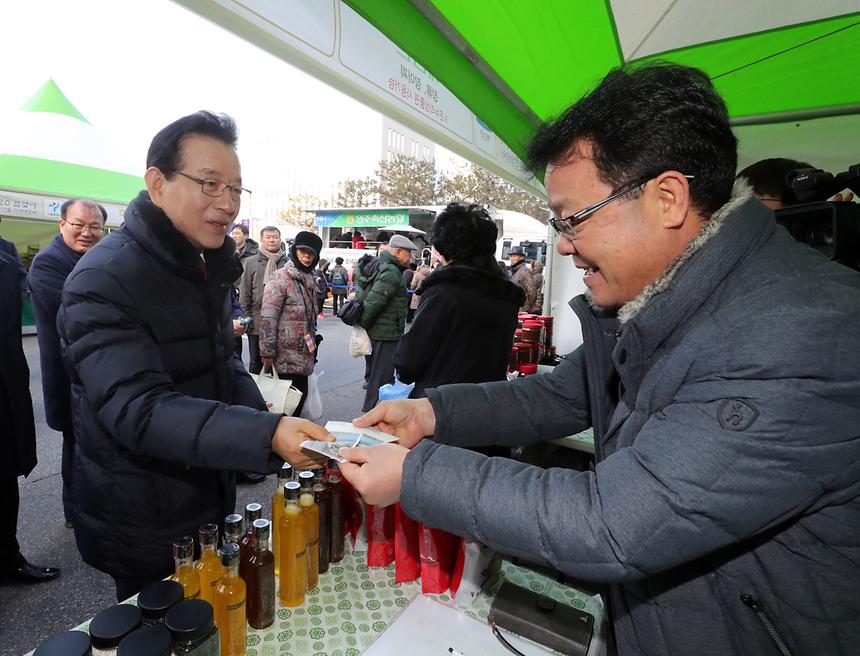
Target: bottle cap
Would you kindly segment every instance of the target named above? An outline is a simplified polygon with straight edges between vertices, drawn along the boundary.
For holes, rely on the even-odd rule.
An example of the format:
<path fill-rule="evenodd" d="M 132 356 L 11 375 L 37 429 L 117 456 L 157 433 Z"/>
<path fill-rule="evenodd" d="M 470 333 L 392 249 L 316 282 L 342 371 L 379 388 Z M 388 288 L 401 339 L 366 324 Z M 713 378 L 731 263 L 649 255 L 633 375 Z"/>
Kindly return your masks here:
<path fill-rule="evenodd" d="M 124 637 L 140 626 L 141 622 L 141 612 L 138 607 L 127 604 L 118 604 L 96 614 L 90 624 L 89 630 L 92 643 L 95 648 L 108 649 L 115 648 Z"/>
<path fill-rule="evenodd" d="M 333 459 L 329 459 L 328 464 L 329 473 L 337 473 L 339 470 L 339 465 L 338 461 Z"/>
<path fill-rule="evenodd" d="M 119 644 L 117 656 L 171 656 L 171 633 L 161 625 L 153 625 L 135 630 L 124 638 Z"/>
<path fill-rule="evenodd" d="M 264 544 L 269 539 L 270 531 L 270 524 L 269 520 L 263 519 L 256 519 L 253 523 L 254 534 L 258 544 Z"/>
<path fill-rule="evenodd" d="M 175 559 L 185 559 L 193 557 L 193 547 L 194 543 L 192 538 L 189 536 L 184 536 L 179 538 L 173 542 L 173 551 Z"/>
<path fill-rule="evenodd" d="M 224 567 L 229 567 L 238 563 L 240 555 L 240 549 L 237 543 L 224 543 L 219 550 L 221 562 Z"/>
<path fill-rule="evenodd" d="M 314 475 L 312 471 L 302 471 L 299 475 L 301 488 L 304 490 L 309 490 L 313 487 Z"/>
<path fill-rule="evenodd" d="M 201 546 L 212 545 L 217 545 L 218 541 L 218 526 L 214 523 L 203 524 L 199 529 L 199 537 Z"/>
<path fill-rule="evenodd" d="M 214 629 L 214 617 L 213 608 L 208 601 L 197 599 L 189 599 L 180 602 L 170 609 L 165 616 L 165 626 L 170 631 L 175 642 L 184 643 L 196 642 L 202 640 Z"/>
<path fill-rule="evenodd" d="M 281 468 L 278 472 L 278 479 L 283 483 L 287 481 L 292 479 L 294 474 L 292 465 L 285 462 Z"/>
<path fill-rule="evenodd" d="M 81 631 L 68 631 L 50 637 L 41 643 L 34 652 L 33 656 L 89 656 L 91 652 L 91 641 L 89 635 Z"/>
<path fill-rule="evenodd" d="M 138 594 L 138 605 L 144 618 L 155 620 L 160 620 L 171 607 L 183 599 L 184 593 L 182 585 L 176 581 L 168 580 L 161 580 L 148 585 Z"/>
<path fill-rule="evenodd" d="M 297 500 L 300 495 L 299 491 L 301 487 L 299 483 L 294 481 L 289 481 L 284 486 L 284 491 L 286 499 Z"/>
<path fill-rule="evenodd" d="M 314 477 L 314 481 L 316 482 L 320 482 L 324 480 L 325 473 L 324 469 L 321 468 L 313 471 Z"/>
<path fill-rule="evenodd" d="M 238 541 L 242 534 L 242 516 L 238 514 L 234 513 L 229 515 L 225 518 L 225 541 L 230 542 Z"/>
<path fill-rule="evenodd" d="M 245 510 L 245 523 L 249 531 L 252 530 L 253 521 L 262 517 L 262 508 L 261 504 L 254 502 L 246 505 Z"/>

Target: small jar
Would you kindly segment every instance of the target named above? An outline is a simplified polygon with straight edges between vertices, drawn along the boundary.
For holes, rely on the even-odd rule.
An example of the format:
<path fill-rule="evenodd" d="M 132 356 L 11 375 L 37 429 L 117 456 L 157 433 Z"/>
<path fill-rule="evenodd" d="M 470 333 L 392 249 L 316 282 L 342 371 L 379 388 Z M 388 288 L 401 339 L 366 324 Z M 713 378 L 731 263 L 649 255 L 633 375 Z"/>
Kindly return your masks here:
<path fill-rule="evenodd" d="M 116 656 L 118 645 L 124 637 L 139 627 L 141 623 L 141 613 L 138 607 L 127 604 L 118 604 L 98 613 L 91 622 L 89 628 L 92 645 L 92 656 Z"/>
<path fill-rule="evenodd" d="M 538 345 L 525 342 L 518 342 L 514 345 L 518 348 L 518 360 L 519 364 L 538 364 Z"/>
<path fill-rule="evenodd" d="M 117 656 L 171 656 L 171 633 L 162 625 L 152 625 L 135 630 L 124 638 L 119 644 Z"/>
<path fill-rule="evenodd" d="M 220 637 L 218 628 L 214 621 L 213 607 L 208 602 L 198 599 L 189 599 L 178 603 L 169 610 L 165 616 L 165 627 L 170 631 L 172 639 L 174 656 L 220 656 Z"/>
<path fill-rule="evenodd" d="M 91 656 L 91 640 L 89 635 L 82 631 L 68 631 L 50 637 L 41 643 L 34 652 L 33 656 Z"/>
<path fill-rule="evenodd" d="M 552 345 L 553 329 L 554 318 L 551 316 L 539 316 L 537 320 L 543 324 L 544 330 L 544 344 L 548 352 Z"/>
<path fill-rule="evenodd" d="M 508 368 L 509 371 L 516 371 L 519 363 L 518 359 L 519 355 L 518 356 L 519 351 L 518 347 L 514 345 L 511 350 L 509 357 Z"/>
<path fill-rule="evenodd" d="M 523 322 L 522 335 L 522 341 L 534 344 L 539 344 L 543 343 L 544 337 L 543 330 L 543 326 L 542 322 L 529 320 Z"/>
<path fill-rule="evenodd" d="M 518 368 L 518 371 L 521 376 L 531 375 L 537 373 L 537 364 L 529 363 L 521 363 Z"/>
<path fill-rule="evenodd" d="M 148 585 L 138 595 L 138 606 L 141 612 L 143 625 L 146 626 L 163 624 L 166 612 L 173 606 L 183 600 L 184 592 L 181 584 L 171 580 L 163 580 Z"/>

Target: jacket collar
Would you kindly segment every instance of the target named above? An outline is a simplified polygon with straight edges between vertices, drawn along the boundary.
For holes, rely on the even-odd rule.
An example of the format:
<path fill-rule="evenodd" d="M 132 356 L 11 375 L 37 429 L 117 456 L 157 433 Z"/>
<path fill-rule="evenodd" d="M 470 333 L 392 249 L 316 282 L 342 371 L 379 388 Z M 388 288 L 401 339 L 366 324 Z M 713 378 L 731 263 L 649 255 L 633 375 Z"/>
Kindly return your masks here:
<path fill-rule="evenodd" d="M 420 288 L 415 292 L 420 295 L 433 286 L 441 284 L 449 284 L 472 289 L 483 295 L 506 300 L 521 307 L 525 300 L 525 293 L 521 288 L 504 277 L 498 269 L 498 265 L 493 260 L 493 264 L 497 269 L 498 273 L 490 273 L 476 267 L 452 263 L 446 266 L 438 268 L 424 278 Z"/>
<path fill-rule="evenodd" d="M 399 271 L 405 270 L 405 266 L 401 264 L 399 260 L 389 251 L 385 250 L 380 256 L 380 260 L 383 262 L 386 262 L 393 265 L 397 267 Z"/>
<path fill-rule="evenodd" d="M 145 189 L 129 205 L 124 216 L 123 230 L 127 230 L 145 251 L 182 277 L 197 281 L 211 281 L 234 280 L 243 272 L 234 241 L 228 235 L 220 248 L 204 250 L 202 254 L 176 229 L 163 211 L 153 204 Z"/>

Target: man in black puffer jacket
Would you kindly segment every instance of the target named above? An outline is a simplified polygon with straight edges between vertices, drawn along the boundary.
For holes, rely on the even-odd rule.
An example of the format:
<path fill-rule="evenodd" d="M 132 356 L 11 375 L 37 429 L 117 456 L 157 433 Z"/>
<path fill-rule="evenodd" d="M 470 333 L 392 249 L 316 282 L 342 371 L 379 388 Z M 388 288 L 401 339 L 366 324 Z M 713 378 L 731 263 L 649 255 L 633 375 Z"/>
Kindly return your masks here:
<path fill-rule="evenodd" d="M 82 257 L 65 284 L 58 326 L 72 385 L 72 410 L 76 442 L 74 457 L 75 536 L 84 561 L 114 577 L 119 600 L 172 572 L 171 543 L 182 535 L 195 535 L 200 524 L 219 523 L 235 508 L 234 471 L 273 472 L 285 459 L 301 469 L 314 465 L 298 445 L 305 439 L 327 439 L 327 433 L 310 422 L 269 413 L 255 384 L 233 353 L 230 289 L 241 270 L 234 242 L 225 233 L 238 213 L 242 191 L 240 166 L 235 152 L 236 130 L 232 118 L 202 111 L 172 123 L 154 137 L 147 158 L 146 189 L 128 205 L 123 226 Z"/>

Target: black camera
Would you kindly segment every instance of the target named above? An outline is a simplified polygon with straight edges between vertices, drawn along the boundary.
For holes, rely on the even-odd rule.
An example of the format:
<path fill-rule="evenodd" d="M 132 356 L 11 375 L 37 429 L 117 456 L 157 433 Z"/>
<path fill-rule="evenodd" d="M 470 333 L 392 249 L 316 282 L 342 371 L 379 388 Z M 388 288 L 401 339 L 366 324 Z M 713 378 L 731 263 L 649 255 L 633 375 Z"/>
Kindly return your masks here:
<path fill-rule="evenodd" d="M 860 196 L 860 164 L 856 164 L 844 172 L 834 175 L 819 169 L 800 169 L 789 172 L 785 181 L 792 189 L 799 204 L 786 206 L 775 211 L 776 221 L 789 231 L 794 238 L 815 248 L 829 258 L 849 267 L 860 270 L 860 206 L 852 202 L 832 202 L 827 199 L 847 188 L 851 190 L 856 196 Z"/>

